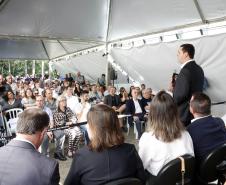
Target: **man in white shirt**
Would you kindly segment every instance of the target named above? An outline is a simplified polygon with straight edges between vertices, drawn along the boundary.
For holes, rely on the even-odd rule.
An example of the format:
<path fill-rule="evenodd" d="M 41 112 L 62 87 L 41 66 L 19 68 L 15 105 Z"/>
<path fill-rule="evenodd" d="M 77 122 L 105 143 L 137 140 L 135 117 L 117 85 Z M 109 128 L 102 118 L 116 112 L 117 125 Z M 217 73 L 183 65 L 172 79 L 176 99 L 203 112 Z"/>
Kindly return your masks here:
<path fill-rule="evenodd" d="M 65 96 L 67 100 L 67 107 L 68 107 L 73 111 L 71 112 L 76 113 L 78 108 L 79 108 L 79 102 L 78 97 L 74 96 L 73 95 L 73 88 L 69 86 L 66 88 L 66 94 Z"/>
<path fill-rule="evenodd" d="M 135 88 L 135 89 L 132 90 L 132 99 L 129 99 L 126 103 L 126 113 L 131 115 L 133 116 L 128 118 L 128 120 L 131 127 L 134 121 L 136 125 L 137 133 L 138 131 L 138 139 L 140 138 L 142 134 L 142 130 L 141 121 L 142 121 L 144 117 L 145 111 L 144 107 L 142 105 L 141 100 L 138 99 L 139 94 L 139 90 Z"/>
<path fill-rule="evenodd" d="M 87 91 L 83 91 L 81 94 L 81 103 L 79 105 L 79 109 L 77 111 L 78 122 L 86 122 L 87 120 L 87 115 L 91 107 L 91 104 L 87 101 L 89 101 L 89 92 Z M 88 134 L 87 131 L 86 125 L 81 125 L 80 127 L 82 131 L 84 136 L 85 136 L 85 144 L 88 144 L 89 140 Z"/>

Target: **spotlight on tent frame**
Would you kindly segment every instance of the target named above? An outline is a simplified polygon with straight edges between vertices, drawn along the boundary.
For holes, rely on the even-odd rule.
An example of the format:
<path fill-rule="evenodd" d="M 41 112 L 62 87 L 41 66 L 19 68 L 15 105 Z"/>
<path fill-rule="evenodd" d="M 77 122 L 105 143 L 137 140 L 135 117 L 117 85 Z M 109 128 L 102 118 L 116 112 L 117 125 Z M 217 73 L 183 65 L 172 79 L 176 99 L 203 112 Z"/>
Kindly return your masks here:
<path fill-rule="evenodd" d="M 107 52 L 105 53 L 103 53 L 102 56 L 103 57 L 107 56 L 109 53 Z"/>

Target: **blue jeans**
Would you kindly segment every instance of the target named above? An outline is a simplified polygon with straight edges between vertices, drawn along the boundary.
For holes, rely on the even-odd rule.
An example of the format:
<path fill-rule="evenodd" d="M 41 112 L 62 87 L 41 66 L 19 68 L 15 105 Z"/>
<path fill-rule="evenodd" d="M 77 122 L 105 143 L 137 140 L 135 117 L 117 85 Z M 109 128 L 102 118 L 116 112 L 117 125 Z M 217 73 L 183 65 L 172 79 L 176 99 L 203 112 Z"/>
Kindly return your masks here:
<path fill-rule="evenodd" d="M 87 129 L 85 125 L 81 125 L 80 128 L 82 132 L 85 139 L 85 145 L 86 145 L 90 142 L 88 134 Z"/>

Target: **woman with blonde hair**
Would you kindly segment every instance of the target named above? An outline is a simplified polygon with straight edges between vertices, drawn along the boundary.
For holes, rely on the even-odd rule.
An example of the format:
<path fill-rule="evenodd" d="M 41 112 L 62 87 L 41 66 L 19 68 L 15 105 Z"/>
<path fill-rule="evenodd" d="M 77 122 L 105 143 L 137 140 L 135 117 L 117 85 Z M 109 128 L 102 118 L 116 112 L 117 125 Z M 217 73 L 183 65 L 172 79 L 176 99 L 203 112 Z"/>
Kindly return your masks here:
<path fill-rule="evenodd" d="M 77 151 L 74 158 L 68 175 L 65 182 L 65 185 L 72 185 L 76 184 L 81 185 L 99 185 L 104 184 L 110 181 L 122 178 L 129 177 L 134 177 L 140 179 L 144 185 L 145 181 L 144 169 L 142 163 L 134 146 L 135 145 L 124 143 L 124 137 L 122 133 L 120 128 L 119 123 L 116 112 L 110 107 L 106 105 L 102 104 L 98 104 L 92 107 L 88 113 L 87 120 L 88 122 L 87 126 L 90 142 L 88 146 L 85 146 Z"/>
<path fill-rule="evenodd" d="M 160 91 L 153 99 L 150 105 L 149 122 L 148 120 L 147 130 L 141 137 L 139 144 L 139 154 L 142 160 L 145 169 L 153 175 L 156 176 L 161 168 L 168 162 L 182 155 L 187 154 L 194 155 L 193 146 L 192 140 L 189 134 L 185 129 L 179 118 L 177 107 L 173 99 L 169 94 L 164 91 Z"/>

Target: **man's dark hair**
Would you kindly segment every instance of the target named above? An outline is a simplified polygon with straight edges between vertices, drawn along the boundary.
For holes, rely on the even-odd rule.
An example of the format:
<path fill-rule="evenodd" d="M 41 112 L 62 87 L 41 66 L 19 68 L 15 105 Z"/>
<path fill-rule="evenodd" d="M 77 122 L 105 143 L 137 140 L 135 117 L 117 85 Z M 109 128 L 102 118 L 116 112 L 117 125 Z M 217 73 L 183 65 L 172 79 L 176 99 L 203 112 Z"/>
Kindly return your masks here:
<path fill-rule="evenodd" d="M 47 113 L 38 108 L 31 108 L 27 109 L 20 114 L 17 122 L 17 129 L 16 127 L 17 133 L 23 134 L 27 134 L 30 135 L 34 134 L 39 131 L 44 131 L 42 130 L 46 127 L 48 127 L 50 119 Z"/>
<path fill-rule="evenodd" d="M 89 94 L 89 92 L 85 90 L 81 92 L 81 96 L 85 94 Z"/>
<path fill-rule="evenodd" d="M 195 49 L 193 45 L 191 44 L 183 44 L 179 47 L 181 47 L 183 52 L 187 52 L 190 58 L 193 59 L 195 54 Z"/>
<path fill-rule="evenodd" d="M 211 101 L 209 97 L 205 94 L 201 92 L 197 92 L 193 94 L 190 103 L 191 108 L 193 109 L 195 113 L 197 113 L 201 115 L 207 115 L 211 114 Z"/>

